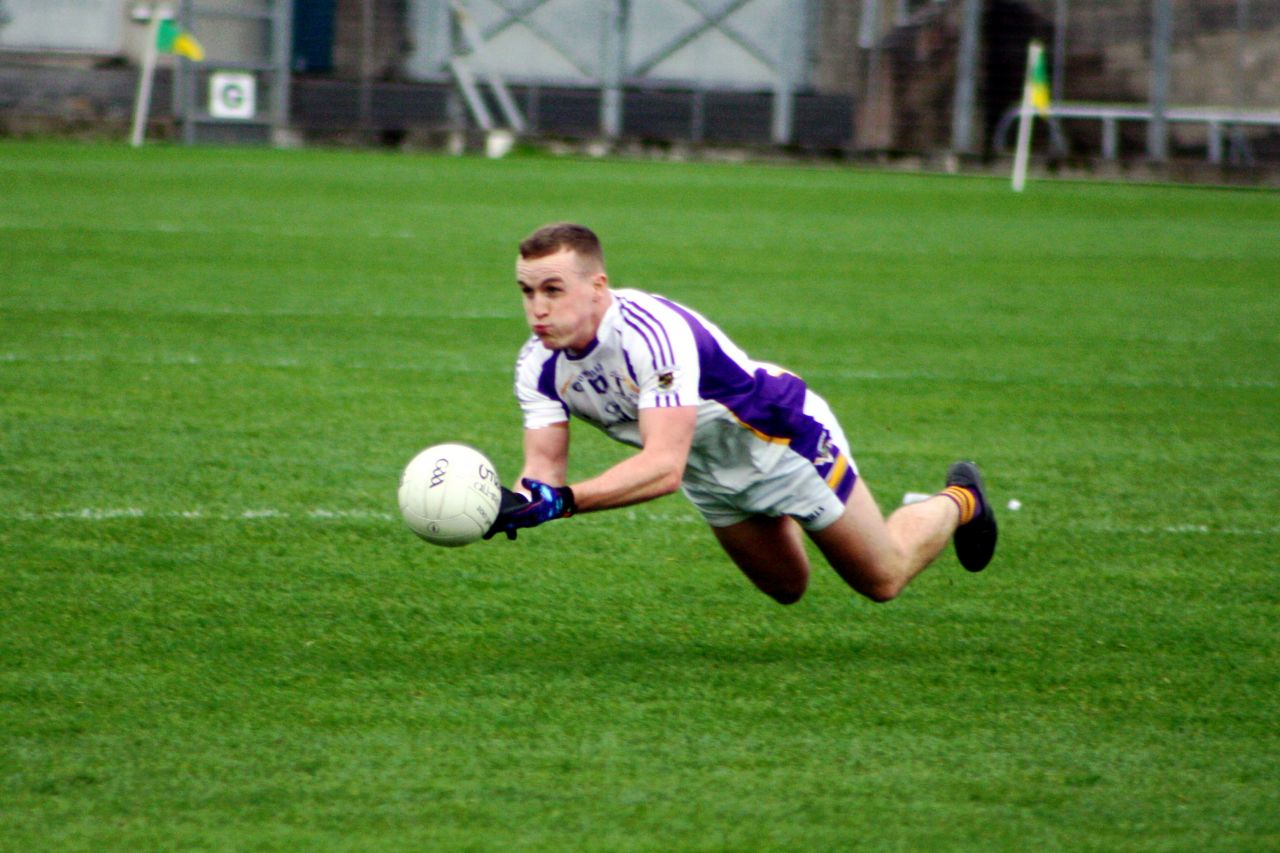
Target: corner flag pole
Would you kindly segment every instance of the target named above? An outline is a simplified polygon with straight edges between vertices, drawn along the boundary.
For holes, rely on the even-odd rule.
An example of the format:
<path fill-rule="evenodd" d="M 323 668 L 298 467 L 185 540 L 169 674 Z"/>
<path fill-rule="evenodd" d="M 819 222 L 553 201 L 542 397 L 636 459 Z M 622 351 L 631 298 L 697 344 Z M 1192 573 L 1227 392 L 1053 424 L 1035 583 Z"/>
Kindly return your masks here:
<path fill-rule="evenodd" d="M 158 38 L 161 21 L 160 9 L 153 7 L 147 33 L 137 91 L 132 125 L 131 142 L 132 147 L 139 147 L 143 144 L 155 70 L 158 56 Z"/>
<path fill-rule="evenodd" d="M 1029 156 L 1032 124 L 1035 111 L 1040 107 L 1036 102 L 1042 99 L 1036 88 L 1039 84 L 1037 79 L 1043 72 L 1043 46 L 1039 41 L 1033 40 L 1028 44 L 1028 58 L 1021 105 L 1012 181 L 1012 188 L 1016 193 L 1024 190 Z M 1047 102 L 1041 111 L 1047 113 Z"/>

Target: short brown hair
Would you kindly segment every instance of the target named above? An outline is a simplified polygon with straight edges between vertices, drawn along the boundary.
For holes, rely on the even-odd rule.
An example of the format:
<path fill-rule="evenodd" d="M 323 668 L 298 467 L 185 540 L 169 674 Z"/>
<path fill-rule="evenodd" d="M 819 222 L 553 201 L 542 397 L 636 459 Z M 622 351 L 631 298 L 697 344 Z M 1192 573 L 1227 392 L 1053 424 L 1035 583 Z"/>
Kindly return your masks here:
<path fill-rule="evenodd" d="M 603 252 L 599 239 L 595 233 L 587 227 L 573 223 L 564 222 L 546 225 L 539 228 L 521 242 L 519 248 L 520 257 L 525 260 L 530 260 L 544 257 L 565 249 L 573 250 L 581 259 L 596 263 L 603 268 Z"/>

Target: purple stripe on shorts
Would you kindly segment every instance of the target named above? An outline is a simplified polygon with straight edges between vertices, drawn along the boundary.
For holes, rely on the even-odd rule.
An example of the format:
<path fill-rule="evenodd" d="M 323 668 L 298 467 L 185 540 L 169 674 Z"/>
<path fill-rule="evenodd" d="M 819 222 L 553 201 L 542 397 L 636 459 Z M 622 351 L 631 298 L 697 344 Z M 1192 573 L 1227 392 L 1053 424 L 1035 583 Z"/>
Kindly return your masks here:
<path fill-rule="evenodd" d="M 846 502 L 853 488 L 857 478 L 857 474 L 848 456 L 841 449 L 829 444 L 829 450 L 832 460 L 819 463 L 815 461 L 814 466 L 818 474 L 830 485 L 829 479 L 833 470 L 843 455 L 847 467 L 837 483 L 831 487 L 833 491 L 842 502 Z"/>
<path fill-rule="evenodd" d="M 857 478 L 857 474 L 854 470 L 851 464 L 835 488 L 834 491 L 843 504 L 847 501 L 854 488 Z"/>

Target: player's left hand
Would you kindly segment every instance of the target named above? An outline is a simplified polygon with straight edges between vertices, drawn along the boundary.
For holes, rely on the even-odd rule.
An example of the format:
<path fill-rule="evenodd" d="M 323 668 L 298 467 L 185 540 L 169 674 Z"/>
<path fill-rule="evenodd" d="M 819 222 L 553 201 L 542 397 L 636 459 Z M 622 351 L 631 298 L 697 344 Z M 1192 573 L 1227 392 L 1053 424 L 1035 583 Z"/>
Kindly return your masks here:
<path fill-rule="evenodd" d="M 504 488 L 503 497 L 498 516 L 484 538 L 490 538 L 498 532 L 505 532 L 509 539 L 516 539 L 516 530 L 534 527 L 555 519 L 569 517 L 575 512 L 576 504 L 572 491 L 568 486 L 557 487 L 526 477 L 521 484 L 530 491 L 531 498 L 527 499 Z"/>

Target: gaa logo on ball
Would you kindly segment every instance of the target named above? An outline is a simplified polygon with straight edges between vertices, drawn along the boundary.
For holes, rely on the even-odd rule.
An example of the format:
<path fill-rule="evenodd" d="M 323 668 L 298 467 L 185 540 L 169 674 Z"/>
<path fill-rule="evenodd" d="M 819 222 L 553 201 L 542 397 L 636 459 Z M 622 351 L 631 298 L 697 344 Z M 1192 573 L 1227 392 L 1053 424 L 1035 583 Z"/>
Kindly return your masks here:
<path fill-rule="evenodd" d="M 405 522 L 414 533 L 431 543 L 450 547 L 465 545 L 480 539 L 496 519 L 501 499 L 500 482 L 495 468 L 482 453 L 466 445 L 450 443 L 429 447 L 417 454 L 403 470 L 398 492 L 399 505 Z"/>

